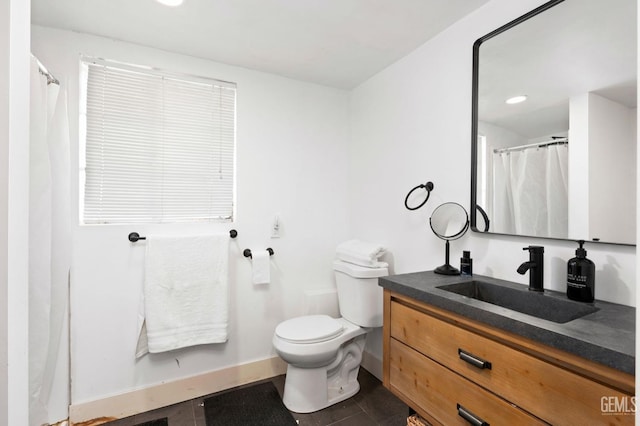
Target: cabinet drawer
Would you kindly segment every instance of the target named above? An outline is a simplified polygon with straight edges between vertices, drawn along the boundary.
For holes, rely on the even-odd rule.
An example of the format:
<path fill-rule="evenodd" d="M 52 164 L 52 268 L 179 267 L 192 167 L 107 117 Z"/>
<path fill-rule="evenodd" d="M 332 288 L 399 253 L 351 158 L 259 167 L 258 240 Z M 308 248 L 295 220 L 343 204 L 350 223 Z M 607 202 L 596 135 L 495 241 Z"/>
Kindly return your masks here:
<path fill-rule="evenodd" d="M 482 336 L 397 302 L 391 302 L 391 336 L 460 374 L 552 424 L 634 424 L 634 415 L 603 413 L 603 401 L 619 401 L 631 403 L 630 397 L 614 389 Z"/>
<path fill-rule="evenodd" d="M 436 363 L 418 352 L 391 338 L 390 347 L 390 382 L 391 386 L 429 413 L 433 418 L 444 425 L 466 425 L 470 423 L 459 414 L 459 410 L 465 411 L 493 426 L 500 425 L 533 425 L 544 424 L 544 422 L 513 406 L 500 398 Z"/>

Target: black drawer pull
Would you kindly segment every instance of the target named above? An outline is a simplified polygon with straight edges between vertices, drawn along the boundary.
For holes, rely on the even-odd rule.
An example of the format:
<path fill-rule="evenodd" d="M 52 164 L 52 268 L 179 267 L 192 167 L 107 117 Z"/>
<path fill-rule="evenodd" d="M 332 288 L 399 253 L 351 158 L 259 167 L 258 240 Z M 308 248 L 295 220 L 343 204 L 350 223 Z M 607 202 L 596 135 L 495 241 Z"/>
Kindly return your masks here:
<path fill-rule="evenodd" d="M 491 362 L 482 359 L 461 349 L 458 349 L 459 358 L 468 363 L 478 368 L 483 369 L 487 369 L 491 370 L 492 366 Z"/>
<path fill-rule="evenodd" d="M 474 414 L 459 404 L 457 404 L 458 415 L 464 419 L 472 425 L 477 426 L 491 426 L 487 422 L 478 417 Z"/>

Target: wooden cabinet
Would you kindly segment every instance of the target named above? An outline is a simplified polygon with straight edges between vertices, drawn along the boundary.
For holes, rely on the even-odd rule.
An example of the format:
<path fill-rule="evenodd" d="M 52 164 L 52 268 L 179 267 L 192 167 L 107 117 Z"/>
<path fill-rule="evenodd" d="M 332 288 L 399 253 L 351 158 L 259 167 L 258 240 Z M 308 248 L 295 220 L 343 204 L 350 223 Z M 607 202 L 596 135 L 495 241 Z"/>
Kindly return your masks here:
<path fill-rule="evenodd" d="M 562 425 L 633 424 L 635 419 L 634 377 L 610 368 L 473 321 L 449 312 L 389 291 L 385 290 L 384 351 L 384 385 L 432 424 L 483 424 L 498 425 L 545 424 Z"/>

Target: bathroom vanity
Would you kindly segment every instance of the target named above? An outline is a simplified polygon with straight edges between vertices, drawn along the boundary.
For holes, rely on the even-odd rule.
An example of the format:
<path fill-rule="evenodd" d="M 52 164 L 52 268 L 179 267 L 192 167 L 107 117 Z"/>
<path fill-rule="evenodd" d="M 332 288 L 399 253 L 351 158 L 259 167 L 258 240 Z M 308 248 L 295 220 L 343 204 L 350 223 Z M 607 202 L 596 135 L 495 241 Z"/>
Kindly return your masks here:
<path fill-rule="evenodd" d="M 547 291 L 540 293 L 528 292 L 526 286 L 486 277 L 441 276 L 428 271 L 380 278 L 379 283 L 384 289 L 384 341 L 383 381 L 385 386 L 433 425 L 470 424 L 512 424 L 635 424 L 634 378 L 635 368 L 635 308 L 598 301 L 590 305 L 569 301 L 562 293 Z M 488 300 L 491 287 L 509 300 Z M 570 314 L 564 317 L 554 315 L 560 309 Z M 471 292 L 460 291 L 465 288 L 475 290 Z"/>

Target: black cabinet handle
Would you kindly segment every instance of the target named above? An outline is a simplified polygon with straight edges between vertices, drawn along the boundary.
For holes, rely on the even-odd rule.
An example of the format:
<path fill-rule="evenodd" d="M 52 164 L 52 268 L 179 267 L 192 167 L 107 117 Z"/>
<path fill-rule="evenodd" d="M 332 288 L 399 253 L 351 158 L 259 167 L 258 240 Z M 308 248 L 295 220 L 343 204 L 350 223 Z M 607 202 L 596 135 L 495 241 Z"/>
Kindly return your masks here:
<path fill-rule="evenodd" d="M 491 426 L 487 422 L 477 416 L 459 404 L 457 404 L 458 415 L 474 426 Z"/>
<path fill-rule="evenodd" d="M 458 350 L 459 358 L 475 367 L 482 369 L 487 369 L 491 370 L 492 366 L 491 362 L 485 360 L 478 357 L 459 348 Z"/>

